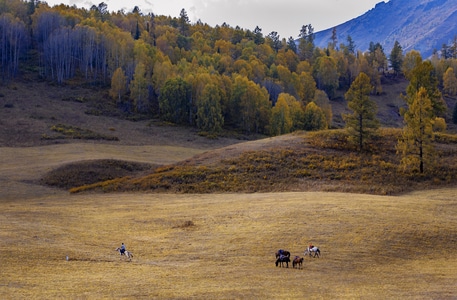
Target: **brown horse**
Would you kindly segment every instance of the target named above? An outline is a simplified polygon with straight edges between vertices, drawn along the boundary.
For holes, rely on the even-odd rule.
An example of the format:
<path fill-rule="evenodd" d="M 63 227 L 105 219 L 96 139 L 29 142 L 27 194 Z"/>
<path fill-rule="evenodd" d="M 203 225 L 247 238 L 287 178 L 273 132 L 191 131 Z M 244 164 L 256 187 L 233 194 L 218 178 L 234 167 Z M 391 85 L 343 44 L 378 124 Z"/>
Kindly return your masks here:
<path fill-rule="evenodd" d="M 278 250 L 275 254 L 276 259 L 277 259 L 281 256 L 285 256 L 289 258 L 290 258 L 290 252 L 285 250 Z"/>
<path fill-rule="evenodd" d="M 298 269 L 300 269 L 302 268 L 303 260 L 304 260 L 302 256 L 301 259 L 299 256 L 295 256 L 295 257 L 292 263 L 294 269 L 297 265 Z"/>

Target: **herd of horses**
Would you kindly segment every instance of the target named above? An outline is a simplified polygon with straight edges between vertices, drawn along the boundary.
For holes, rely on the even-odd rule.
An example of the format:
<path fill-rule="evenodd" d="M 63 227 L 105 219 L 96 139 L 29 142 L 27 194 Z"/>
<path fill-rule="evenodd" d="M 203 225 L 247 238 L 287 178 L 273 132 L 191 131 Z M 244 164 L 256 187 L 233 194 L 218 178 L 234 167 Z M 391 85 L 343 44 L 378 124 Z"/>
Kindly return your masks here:
<path fill-rule="evenodd" d="M 280 250 L 275 253 L 276 259 L 275 265 L 283 267 L 285 262 L 287 269 L 290 261 L 291 263 L 290 257 L 291 255 L 289 251 L 285 250 Z M 315 258 L 315 257 L 320 258 L 320 249 L 315 246 L 309 246 L 304 252 L 304 256 L 310 255 L 308 256 Z M 301 269 L 303 265 L 304 257 L 295 256 L 292 262 L 293 268 Z M 131 261 L 133 254 L 129 251 L 125 250 L 123 253 L 119 247 L 114 250 L 118 251 L 121 257 L 124 256 Z"/>
<path fill-rule="evenodd" d="M 280 250 L 275 253 L 276 260 L 275 265 L 278 266 L 283 267 L 285 263 L 288 269 L 288 265 L 290 261 L 291 263 L 290 257 L 291 255 L 289 251 L 285 250 Z M 310 255 L 309 256 L 314 258 L 316 257 L 319 258 L 320 256 L 320 250 L 318 247 L 314 246 L 309 246 L 304 252 L 304 256 Z M 293 268 L 296 268 L 301 269 L 303 265 L 304 258 L 303 257 L 295 256 L 293 260 L 292 259 L 292 264 Z"/>

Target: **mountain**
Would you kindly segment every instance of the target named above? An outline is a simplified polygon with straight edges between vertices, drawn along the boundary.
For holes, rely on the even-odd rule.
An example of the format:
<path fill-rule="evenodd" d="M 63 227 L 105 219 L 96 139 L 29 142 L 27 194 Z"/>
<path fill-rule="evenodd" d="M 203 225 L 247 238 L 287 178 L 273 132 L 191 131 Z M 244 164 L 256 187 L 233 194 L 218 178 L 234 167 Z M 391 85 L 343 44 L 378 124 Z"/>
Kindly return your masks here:
<path fill-rule="evenodd" d="M 443 44 L 451 45 L 457 33 L 457 0 L 391 0 L 387 2 L 380 2 L 372 9 L 361 16 L 336 26 L 338 44 L 346 42 L 349 35 L 355 43 L 358 50 L 365 51 L 369 48 L 370 42 L 379 43 L 383 46 L 385 52 L 388 56 L 396 40 L 399 42 L 405 52 L 412 50 L 420 51 L 424 59 L 431 56 L 434 50 L 441 50 Z M 333 28 L 315 33 L 315 45 L 319 47 L 327 47 L 331 39 Z"/>

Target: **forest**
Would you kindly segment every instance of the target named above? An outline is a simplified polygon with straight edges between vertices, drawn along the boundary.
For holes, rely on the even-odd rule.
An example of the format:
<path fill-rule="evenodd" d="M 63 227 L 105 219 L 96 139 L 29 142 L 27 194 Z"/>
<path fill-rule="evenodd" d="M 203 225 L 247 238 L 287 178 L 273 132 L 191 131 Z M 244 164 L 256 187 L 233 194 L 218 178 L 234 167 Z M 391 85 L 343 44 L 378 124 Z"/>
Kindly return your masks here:
<path fill-rule="evenodd" d="M 216 136 L 225 128 L 251 134 L 279 135 L 297 130 L 318 130 L 332 127 L 332 112 L 331 101 L 339 90 L 348 91 L 346 100 L 351 99 L 363 107 L 349 106 L 354 112 L 375 109 L 361 93 L 373 96 L 383 93 L 382 78 L 405 78 L 411 82 L 405 94 L 405 103 L 412 105 L 416 98 L 429 98 L 433 109 L 430 119 L 457 123 L 457 107 L 451 119 L 443 95 L 455 96 L 457 92 L 457 39 L 450 45 L 445 45 L 429 59 L 424 60 L 416 50 L 404 53 L 398 41 L 388 54 L 377 41 L 370 43 L 368 52 L 360 52 L 350 36 L 343 43 L 334 38 L 325 49 L 314 46 L 314 29 L 310 23 L 297 29 L 300 38 L 282 38 L 275 32 L 264 34 L 259 26 L 252 30 L 233 27 L 228 24 L 212 27 L 201 21 L 191 23 L 184 9 L 175 17 L 145 14 L 137 6 L 130 12 L 121 11 L 109 12 L 107 5 L 103 2 L 88 9 L 64 5 L 51 7 L 45 2 L 38 1 L 6 0 L 0 2 L 0 84 L 4 85 L 27 72 L 33 72 L 42 79 L 60 85 L 83 84 L 107 90 L 109 97 L 119 108 L 132 113 L 159 118 L 166 122 L 195 127 L 209 136 Z M 362 140 L 362 125 L 357 129 L 357 117 L 348 117 L 346 121 L 358 131 L 358 135 Z M 374 121 L 374 114 L 358 114 L 363 120 Z"/>

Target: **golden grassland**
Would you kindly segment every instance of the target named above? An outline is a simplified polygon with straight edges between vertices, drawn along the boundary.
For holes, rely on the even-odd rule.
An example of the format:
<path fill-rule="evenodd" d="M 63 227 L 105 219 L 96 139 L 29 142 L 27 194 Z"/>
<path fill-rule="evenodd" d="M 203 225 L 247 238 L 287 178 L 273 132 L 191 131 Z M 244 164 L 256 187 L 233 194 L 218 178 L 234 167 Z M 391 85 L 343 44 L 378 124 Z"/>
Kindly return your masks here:
<path fill-rule="evenodd" d="M 319 192 L 297 193 L 201 194 L 186 195 L 133 193 L 111 194 L 70 194 L 59 192 L 48 196 L 0 202 L 1 262 L 0 292 L 3 299 L 106 298 L 221 299 L 286 299 L 321 298 L 325 299 L 376 298 L 416 299 L 420 298 L 449 299 L 457 296 L 457 216 L 456 187 L 407 194 L 402 196 L 382 196 Z M 323 253 L 321 258 L 306 257 L 302 270 L 274 267 L 274 252 L 281 248 L 301 256 L 308 243 L 318 245 Z M 123 241 L 134 255 L 132 262 L 122 259 L 114 250 Z"/>
<path fill-rule="evenodd" d="M 253 152 L 267 154 L 266 149 L 273 148 L 287 157 L 292 153 L 281 145 L 304 147 L 301 135 L 289 135 L 276 138 L 239 144 L 207 152 L 200 148 L 164 146 L 137 146 L 84 143 L 21 148 L 0 148 L 0 258 L 2 269 L 0 277 L 0 294 L 2 299 L 96 299 L 105 298 L 146 299 L 373 299 L 418 299 L 422 298 L 451 299 L 456 297 L 457 283 L 457 186 L 448 185 L 444 187 L 391 196 L 329 192 L 202 193 L 198 194 L 152 193 L 139 192 L 103 193 L 88 192 L 72 194 L 65 190 L 38 185 L 39 179 L 50 171 L 68 163 L 102 159 L 133 160 L 137 162 L 164 165 L 191 165 L 195 170 L 218 162 L 250 161 L 260 167 L 269 156 L 253 156 Z M 318 245 L 323 253 L 321 258 L 305 258 L 303 270 L 274 267 L 274 253 L 279 249 L 289 250 L 292 254 L 301 256 L 309 242 Z M 132 261 L 121 258 L 115 249 L 123 241 L 134 255 Z M 451 166 L 455 150 L 453 141 L 444 145 Z"/>

